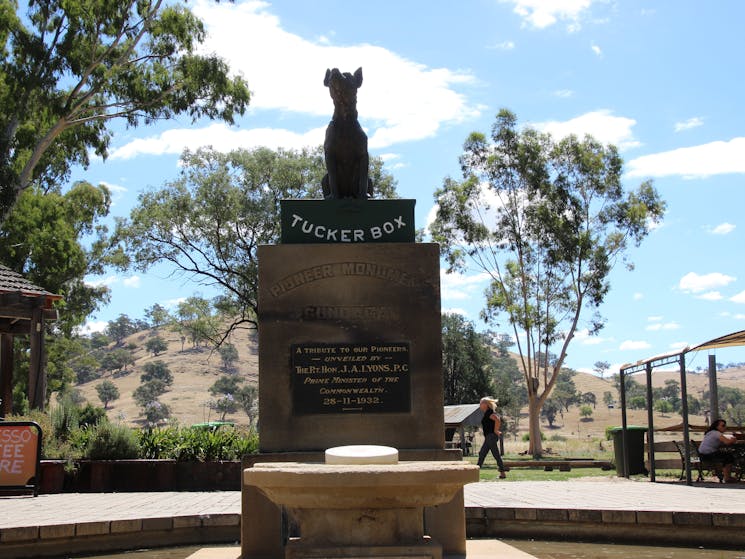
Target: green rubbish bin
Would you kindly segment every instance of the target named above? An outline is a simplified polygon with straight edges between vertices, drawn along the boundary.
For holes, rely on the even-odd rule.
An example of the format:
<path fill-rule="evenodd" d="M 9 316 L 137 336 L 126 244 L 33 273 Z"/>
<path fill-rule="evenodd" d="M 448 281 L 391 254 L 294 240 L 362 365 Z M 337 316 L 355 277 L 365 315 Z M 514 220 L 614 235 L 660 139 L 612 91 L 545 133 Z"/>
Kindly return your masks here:
<path fill-rule="evenodd" d="M 628 461 L 629 475 L 640 474 L 648 474 L 644 462 L 644 436 L 648 428 L 640 426 L 627 426 Z M 623 431 L 622 427 L 615 427 L 610 430 L 613 439 L 615 460 L 617 473 L 618 477 L 625 477 L 626 475 L 623 453 Z"/>

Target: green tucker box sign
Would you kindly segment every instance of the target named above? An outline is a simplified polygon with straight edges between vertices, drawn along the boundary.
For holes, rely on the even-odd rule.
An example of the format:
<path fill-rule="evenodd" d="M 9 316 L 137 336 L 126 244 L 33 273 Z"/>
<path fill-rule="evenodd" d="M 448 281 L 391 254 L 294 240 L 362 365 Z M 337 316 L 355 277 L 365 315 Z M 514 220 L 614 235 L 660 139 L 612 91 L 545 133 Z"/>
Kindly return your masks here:
<path fill-rule="evenodd" d="M 411 243 L 415 242 L 414 212 L 415 199 L 362 200 L 353 199 L 331 200 L 281 200 L 281 244 L 334 243 L 379 243 L 394 242 Z"/>

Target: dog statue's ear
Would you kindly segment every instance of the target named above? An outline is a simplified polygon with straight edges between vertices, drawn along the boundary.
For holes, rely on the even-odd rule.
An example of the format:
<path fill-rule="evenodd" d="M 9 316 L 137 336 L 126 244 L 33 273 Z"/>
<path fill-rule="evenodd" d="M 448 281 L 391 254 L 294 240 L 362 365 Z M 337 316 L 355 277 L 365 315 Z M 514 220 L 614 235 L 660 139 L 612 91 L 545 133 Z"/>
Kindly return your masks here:
<path fill-rule="evenodd" d="M 331 70 L 327 68 L 324 80 L 324 86 L 328 87 L 330 82 Z"/>
<path fill-rule="evenodd" d="M 357 88 L 359 88 L 362 84 L 363 78 L 362 73 L 362 69 L 360 66 L 354 73 L 355 83 Z"/>

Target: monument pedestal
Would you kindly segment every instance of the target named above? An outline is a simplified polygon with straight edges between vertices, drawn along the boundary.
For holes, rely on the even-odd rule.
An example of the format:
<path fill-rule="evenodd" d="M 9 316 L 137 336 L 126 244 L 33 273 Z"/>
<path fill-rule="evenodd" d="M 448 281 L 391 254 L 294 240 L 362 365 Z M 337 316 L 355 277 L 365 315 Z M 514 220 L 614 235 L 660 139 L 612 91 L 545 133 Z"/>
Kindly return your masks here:
<path fill-rule="evenodd" d="M 462 462 L 403 462 L 398 464 L 341 465 L 287 463 L 259 464 L 244 471 L 244 484 L 255 488 L 274 504 L 284 507 L 297 525 L 300 537 L 290 539 L 285 549 L 285 558 L 352 557 L 423 557 L 441 559 L 443 551 L 457 546 L 465 554 L 465 531 L 458 545 L 448 541 L 446 545 L 425 535 L 423 509 L 449 503 L 462 491 L 463 484 L 478 481 L 478 467 Z M 252 557 L 244 548 L 244 559 Z"/>

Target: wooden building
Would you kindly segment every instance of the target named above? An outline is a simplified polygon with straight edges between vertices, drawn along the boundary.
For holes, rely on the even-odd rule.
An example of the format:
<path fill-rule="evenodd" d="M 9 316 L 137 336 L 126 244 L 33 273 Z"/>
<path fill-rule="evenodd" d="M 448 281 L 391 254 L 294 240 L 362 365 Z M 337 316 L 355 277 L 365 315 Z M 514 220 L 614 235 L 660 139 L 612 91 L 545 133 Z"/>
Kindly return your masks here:
<path fill-rule="evenodd" d="M 14 368 L 13 341 L 14 336 L 29 336 L 30 344 L 30 358 L 28 388 L 28 400 L 31 408 L 44 410 L 46 395 L 46 382 L 44 336 L 44 320 L 57 320 L 58 315 L 53 303 L 63 297 L 49 292 L 27 280 L 23 276 L 0 264 L 0 418 L 9 415 L 12 411 L 13 373 Z"/>

